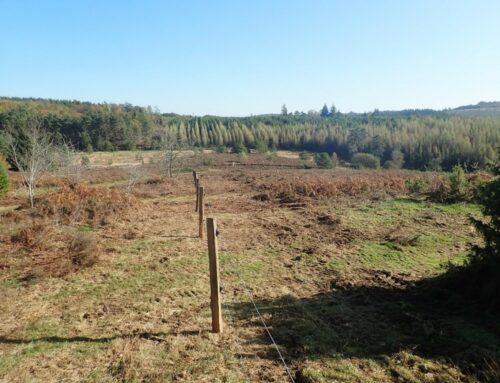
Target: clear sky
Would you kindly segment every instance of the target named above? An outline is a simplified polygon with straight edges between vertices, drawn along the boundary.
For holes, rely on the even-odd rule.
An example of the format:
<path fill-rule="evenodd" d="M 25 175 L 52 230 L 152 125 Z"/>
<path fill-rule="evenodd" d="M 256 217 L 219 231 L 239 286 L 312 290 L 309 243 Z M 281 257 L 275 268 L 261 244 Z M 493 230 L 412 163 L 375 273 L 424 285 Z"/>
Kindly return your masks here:
<path fill-rule="evenodd" d="M 0 96 L 36 97 L 122 103 L 157 106 L 161 111 L 188 114 L 244 115 L 279 112 L 282 104 L 286 104 L 289 111 L 319 109 L 323 103 L 334 103 L 342 112 L 411 108 L 443 108 L 484 101 L 500 100 L 500 0 L 329 0 L 201 0 L 197 1 L 109 0 L 0 0 Z"/>

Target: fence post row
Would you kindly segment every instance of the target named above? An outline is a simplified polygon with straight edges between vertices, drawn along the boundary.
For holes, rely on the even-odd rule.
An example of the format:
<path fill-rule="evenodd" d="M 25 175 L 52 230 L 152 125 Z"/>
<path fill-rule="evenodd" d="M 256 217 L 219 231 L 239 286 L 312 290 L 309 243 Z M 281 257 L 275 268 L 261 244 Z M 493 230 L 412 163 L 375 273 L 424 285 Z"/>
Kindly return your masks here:
<path fill-rule="evenodd" d="M 199 223 L 199 236 L 202 240 L 203 238 L 203 231 L 204 211 L 204 188 L 200 186 L 198 190 L 198 203 Z"/>
<path fill-rule="evenodd" d="M 216 333 L 220 333 L 223 331 L 222 312 L 221 308 L 220 289 L 219 264 L 218 259 L 217 239 L 216 234 L 216 220 L 213 218 L 207 218 L 207 232 L 208 246 L 209 260 L 210 278 L 211 300 L 212 324 L 212 332 Z"/>

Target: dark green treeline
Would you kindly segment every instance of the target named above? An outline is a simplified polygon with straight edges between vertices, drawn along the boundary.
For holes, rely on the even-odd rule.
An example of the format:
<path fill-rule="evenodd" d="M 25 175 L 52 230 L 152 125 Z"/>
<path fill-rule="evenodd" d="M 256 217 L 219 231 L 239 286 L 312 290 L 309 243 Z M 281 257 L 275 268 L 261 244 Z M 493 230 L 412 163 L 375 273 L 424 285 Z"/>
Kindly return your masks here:
<path fill-rule="evenodd" d="M 389 116 L 381 114 L 349 115 L 337 113 L 326 117 L 315 115 L 273 115 L 238 118 L 209 116 L 195 117 L 160 114 L 151 109 L 124 104 L 95 104 L 73 101 L 2 98 L 0 102 L 0 130 L 22 130 L 33 117 L 40 118 L 46 128 L 56 135 L 68 139 L 80 150 L 93 151 L 106 151 L 128 149 L 154 149 L 159 147 L 161 138 L 165 131 L 173 132 L 176 138 L 187 146 L 211 147 L 218 146 L 232 147 L 241 143 L 250 148 L 305 150 L 313 152 L 335 152 L 340 159 L 349 160 L 353 154 L 361 152 L 374 154 L 383 162 L 390 160 L 394 152 L 401 152 L 404 157 L 404 167 L 414 169 L 449 169 L 457 163 L 471 167 L 484 167 L 486 163 L 495 159 L 500 142 L 500 119 L 485 117 L 461 117 L 435 113 L 429 115 Z"/>

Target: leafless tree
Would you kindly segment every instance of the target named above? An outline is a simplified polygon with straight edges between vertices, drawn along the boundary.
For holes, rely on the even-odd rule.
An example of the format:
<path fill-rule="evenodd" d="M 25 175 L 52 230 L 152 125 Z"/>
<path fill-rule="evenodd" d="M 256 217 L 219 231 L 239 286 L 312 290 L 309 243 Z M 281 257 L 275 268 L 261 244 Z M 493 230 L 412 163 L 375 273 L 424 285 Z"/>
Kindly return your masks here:
<path fill-rule="evenodd" d="M 137 164 L 139 165 L 131 165 L 125 168 L 125 172 L 126 172 L 128 176 L 127 185 L 127 193 L 130 194 L 132 193 L 134 188 L 136 184 L 141 178 L 142 177 L 144 172 L 144 168 L 142 164 Z"/>
<path fill-rule="evenodd" d="M 56 152 L 57 166 L 59 175 L 69 181 L 71 184 L 76 185 L 80 183 L 83 171 L 86 167 L 82 162 L 80 156 L 74 148 L 69 142 L 65 142 L 58 146 Z"/>
<path fill-rule="evenodd" d="M 11 158 L 21 174 L 24 186 L 27 188 L 31 207 L 34 207 L 34 200 L 37 184 L 40 178 L 54 167 L 55 163 L 55 145 L 52 137 L 47 131 L 43 129 L 41 122 L 37 120 L 33 120 L 28 123 L 27 127 L 22 134 L 23 142 L 21 143 L 19 138 L 16 140 L 10 137 L 9 147 Z"/>
<path fill-rule="evenodd" d="M 161 146 L 163 154 L 163 160 L 166 172 L 169 177 L 173 177 L 174 172 L 177 168 L 180 162 L 181 154 L 182 147 L 174 132 L 170 131 L 166 131 L 162 137 Z"/>

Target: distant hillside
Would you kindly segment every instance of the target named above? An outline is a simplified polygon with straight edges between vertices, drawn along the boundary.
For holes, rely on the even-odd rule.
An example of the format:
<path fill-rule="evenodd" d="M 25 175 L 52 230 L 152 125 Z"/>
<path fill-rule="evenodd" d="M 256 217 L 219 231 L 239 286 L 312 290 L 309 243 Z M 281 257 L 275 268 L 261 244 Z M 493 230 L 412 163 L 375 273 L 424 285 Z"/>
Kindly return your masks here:
<path fill-rule="evenodd" d="M 319 112 L 253 116 L 249 117 L 185 116 L 172 113 L 162 114 L 152 109 L 126 104 L 96 104 L 85 102 L 36 99 L 0 98 L 0 146 L 3 132 L 10 128 L 18 135 L 33 117 L 40 119 L 48 130 L 71 141 L 79 150 L 94 151 L 152 149 L 161 147 L 166 132 L 170 132 L 181 146 L 250 148 L 261 151 L 272 150 L 276 148 L 316 152 L 336 153 L 340 159 L 349 161 L 353 154 L 361 152 L 372 154 L 388 167 L 404 167 L 414 169 L 450 169 L 456 164 L 466 164 L 469 168 L 483 167 L 497 156 L 497 149 L 500 145 L 500 118 L 495 118 L 499 103 L 483 103 L 443 111 L 425 110 L 377 111 L 361 114 L 336 112 L 321 116 Z"/>
<path fill-rule="evenodd" d="M 494 102 L 479 102 L 479 104 L 462 106 L 446 111 L 446 113 L 453 115 L 473 117 L 483 116 L 484 117 L 488 116 L 493 117 L 500 117 L 500 104 L 499 100 Z"/>
<path fill-rule="evenodd" d="M 476 104 L 456 107 L 456 108 L 440 110 L 428 109 L 407 109 L 396 111 L 380 111 L 376 110 L 370 114 L 392 117 L 430 116 L 455 116 L 478 117 L 500 117 L 500 102 L 495 101 L 493 102 L 480 102 Z M 359 113 L 350 113 L 350 115 L 362 115 Z"/>

